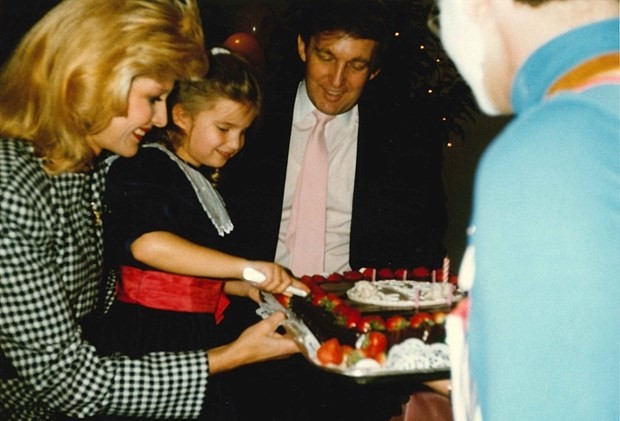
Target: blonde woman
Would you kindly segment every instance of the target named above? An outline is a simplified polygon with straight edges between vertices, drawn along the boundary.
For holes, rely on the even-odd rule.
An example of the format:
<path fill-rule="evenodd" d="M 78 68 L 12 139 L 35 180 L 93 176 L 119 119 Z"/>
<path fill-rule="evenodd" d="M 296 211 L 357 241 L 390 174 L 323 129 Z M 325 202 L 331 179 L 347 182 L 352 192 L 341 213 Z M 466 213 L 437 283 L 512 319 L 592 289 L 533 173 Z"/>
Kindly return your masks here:
<path fill-rule="evenodd" d="M 0 416 L 1 420 L 39 420 L 107 414 L 159 418 L 194 418 L 200 413 L 209 375 L 247 363 L 296 352 L 295 343 L 273 333 L 284 316 L 279 314 L 245 331 L 235 342 L 218 348 L 180 353 L 152 353 L 136 360 L 120 355 L 102 358 L 82 334 L 81 324 L 95 311 L 101 272 L 102 241 L 101 206 L 102 182 L 105 169 L 100 158 L 104 150 L 126 157 L 134 155 L 143 136 L 154 126 L 163 126 L 167 123 L 165 100 L 176 79 L 195 78 L 205 73 L 207 65 L 197 8 L 192 0 L 65 0 L 43 17 L 26 35 L 0 73 Z"/>

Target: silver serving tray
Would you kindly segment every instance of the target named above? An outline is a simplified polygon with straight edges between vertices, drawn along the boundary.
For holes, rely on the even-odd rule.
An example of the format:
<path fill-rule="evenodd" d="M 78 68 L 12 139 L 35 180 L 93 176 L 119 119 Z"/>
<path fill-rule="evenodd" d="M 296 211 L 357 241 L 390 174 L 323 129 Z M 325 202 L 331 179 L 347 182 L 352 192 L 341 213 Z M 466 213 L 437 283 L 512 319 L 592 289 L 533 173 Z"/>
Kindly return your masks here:
<path fill-rule="evenodd" d="M 408 381 L 419 382 L 449 378 L 450 370 L 448 348 L 446 344 L 426 344 L 416 338 L 408 339 L 402 343 L 394 346 L 388 352 L 386 364 L 382 366 L 363 360 L 359 363 L 350 367 L 331 365 L 323 365 L 316 357 L 320 342 L 301 319 L 296 316 L 290 309 L 284 308 L 270 293 L 263 293 L 263 301 L 257 313 L 263 317 L 267 317 L 277 311 L 285 312 L 288 318 L 281 324 L 300 346 L 302 354 L 314 366 L 323 371 L 347 377 L 358 383 Z"/>

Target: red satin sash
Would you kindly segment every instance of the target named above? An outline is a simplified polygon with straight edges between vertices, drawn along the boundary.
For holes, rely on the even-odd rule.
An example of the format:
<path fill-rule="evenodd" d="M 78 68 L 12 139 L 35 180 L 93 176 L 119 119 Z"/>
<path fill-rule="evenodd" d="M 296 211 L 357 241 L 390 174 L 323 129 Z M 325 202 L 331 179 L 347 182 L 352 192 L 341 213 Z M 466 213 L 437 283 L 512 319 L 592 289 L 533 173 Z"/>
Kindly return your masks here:
<path fill-rule="evenodd" d="M 223 290 L 224 282 L 219 280 L 173 274 L 159 271 L 143 270 L 128 266 L 121 266 L 121 280 L 117 285 L 117 299 L 123 303 L 136 304 L 149 308 L 182 312 L 205 313 L 213 313 L 217 324 L 222 320 L 224 311 L 229 306 L 229 300 Z"/>

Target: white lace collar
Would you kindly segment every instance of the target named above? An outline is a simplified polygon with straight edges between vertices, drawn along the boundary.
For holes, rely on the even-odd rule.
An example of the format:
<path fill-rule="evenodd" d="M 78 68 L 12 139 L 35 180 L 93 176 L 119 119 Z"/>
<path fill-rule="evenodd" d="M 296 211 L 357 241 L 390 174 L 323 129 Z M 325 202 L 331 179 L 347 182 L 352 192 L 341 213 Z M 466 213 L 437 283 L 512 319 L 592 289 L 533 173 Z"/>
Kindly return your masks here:
<path fill-rule="evenodd" d="M 226 234 L 231 232 L 234 227 L 226 210 L 223 199 L 204 175 L 183 161 L 161 144 L 156 143 L 144 144 L 144 147 L 151 147 L 159 149 L 168 155 L 172 161 L 176 163 L 181 170 L 185 175 L 192 186 L 203 209 L 210 219 L 217 230 L 219 235 L 223 237 Z"/>

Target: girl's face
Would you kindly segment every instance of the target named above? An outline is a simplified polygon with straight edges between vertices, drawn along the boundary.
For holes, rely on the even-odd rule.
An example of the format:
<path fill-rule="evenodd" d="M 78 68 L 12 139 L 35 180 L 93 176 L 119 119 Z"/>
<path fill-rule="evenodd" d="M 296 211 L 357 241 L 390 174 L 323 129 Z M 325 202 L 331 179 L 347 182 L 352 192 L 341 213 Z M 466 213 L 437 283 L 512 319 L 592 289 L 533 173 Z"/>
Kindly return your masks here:
<path fill-rule="evenodd" d="M 104 149 L 125 157 L 130 157 L 136 154 L 141 140 L 144 136 L 153 126 L 162 127 L 167 124 L 166 105 L 165 100 L 173 86 L 174 80 L 165 80 L 161 81 L 146 77 L 136 77 L 133 81 L 129 90 L 127 112 L 125 116 L 114 117 L 106 128 L 100 132 L 87 137 L 87 141 L 97 155 Z"/>
<path fill-rule="evenodd" d="M 184 141 L 176 152 L 178 156 L 187 162 L 195 166 L 205 165 L 214 168 L 222 168 L 229 159 L 242 149 L 245 143 L 245 132 L 256 116 L 256 111 L 254 107 L 225 98 L 218 98 L 196 115 L 192 116 L 179 104 L 175 105 L 172 113 L 174 121 L 186 134 Z"/>

